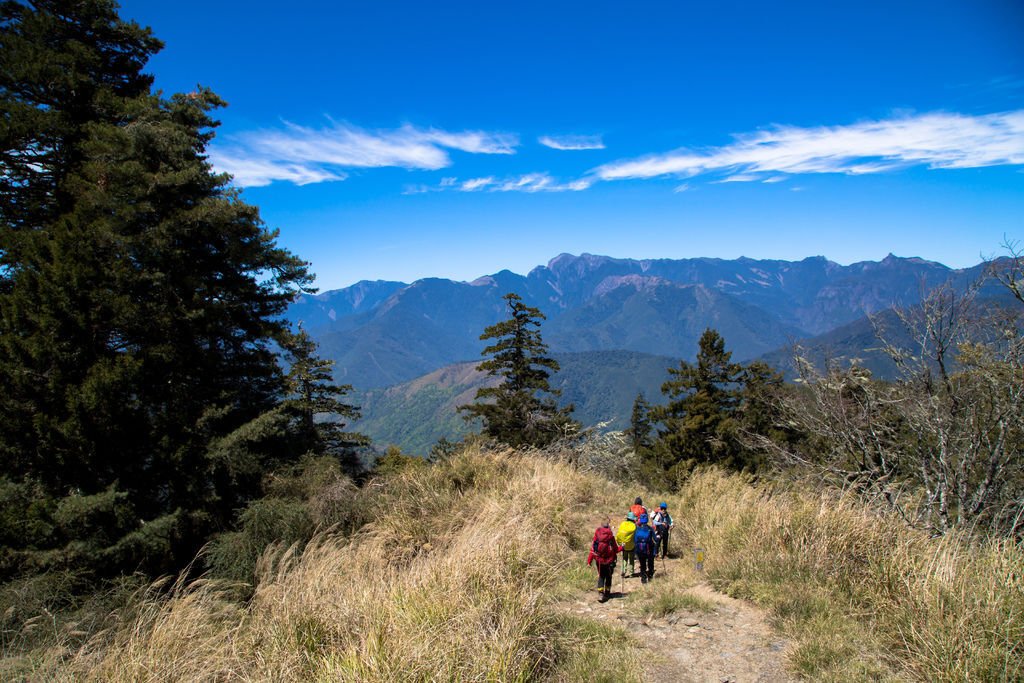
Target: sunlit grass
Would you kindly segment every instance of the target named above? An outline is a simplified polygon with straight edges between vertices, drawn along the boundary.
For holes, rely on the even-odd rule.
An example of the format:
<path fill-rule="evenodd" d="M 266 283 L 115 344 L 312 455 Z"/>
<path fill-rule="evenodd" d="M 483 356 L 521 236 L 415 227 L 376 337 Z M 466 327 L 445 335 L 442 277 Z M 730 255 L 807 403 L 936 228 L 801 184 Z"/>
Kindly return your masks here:
<path fill-rule="evenodd" d="M 684 507 L 675 518 L 694 542 L 706 548 L 706 570 L 714 585 L 736 596 L 751 599 L 773 611 L 774 623 L 795 640 L 789 659 L 796 672 L 814 680 L 849 680 L 909 678 L 925 681 L 1020 680 L 1024 675 L 1024 549 L 1009 542 L 969 540 L 955 535 L 936 540 L 906 527 L 898 517 L 886 515 L 837 494 L 760 489 L 737 476 L 710 470 L 696 473 L 680 492 Z"/>
<path fill-rule="evenodd" d="M 103 619 L 87 623 L 45 616 L 45 601 L 24 593 L 22 612 L 15 610 L 4 624 L 5 659 L 0 665 L 3 680 L 134 681 L 144 680 L 415 681 L 458 680 L 637 681 L 646 651 L 624 628 L 573 615 L 567 604 L 594 600 L 595 569 L 583 564 L 593 530 L 606 514 L 617 528 L 623 510 L 638 492 L 537 455 L 483 451 L 473 448 L 434 467 L 416 467 L 370 483 L 356 493 L 370 523 L 355 533 L 325 530 L 302 548 L 271 547 L 262 555 L 248 602 L 239 602 L 233 585 L 203 580 L 117 598 Z M 695 586 L 702 581 L 763 606 L 789 642 L 786 653 L 791 671 L 808 680 L 1012 681 L 1024 678 L 1024 552 L 1010 542 L 975 542 L 963 537 L 930 538 L 838 494 L 755 486 L 743 477 L 710 470 L 696 472 L 668 502 L 676 520 L 675 549 L 684 558 L 639 591 L 634 578 L 621 605 L 629 612 L 656 618 L 715 611 L 714 601 Z M 695 573 L 689 556 L 693 545 L 705 548 L 705 574 Z"/>
<path fill-rule="evenodd" d="M 698 614 L 715 612 L 715 604 L 706 598 L 693 593 L 678 589 L 673 586 L 668 586 L 660 590 L 656 590 L 643 594 L 640 600 L 640 606 L 643 614 L 656 618 L 664 617 L 675 613 L 691 613 Z"/>
<path fill-rule="evenodd" d="M 472 451 L 436 467 L 398 473 L 375 484 L 380 516 L 352 538 L 321 533 L 299 553 L 287 548 L 269 549 L 260 563 L 258 584 L 246 606 L 231 600 L 218 583 L 196 582 L 169 595 L 147 597 L 121 628 L 96 637 L 56 672 L 81 680 L 145 680 L 155 671 L 173 680 L 317 680 L 332 681 L 543 680 L 640 680 L 638 645 L 621 629 L 569 616 L 555 601 L 595 579 L 583 563 L 586 545 L 602 509 L 620 508 L 628 493 L 601 480 L 539 457 Z"/>

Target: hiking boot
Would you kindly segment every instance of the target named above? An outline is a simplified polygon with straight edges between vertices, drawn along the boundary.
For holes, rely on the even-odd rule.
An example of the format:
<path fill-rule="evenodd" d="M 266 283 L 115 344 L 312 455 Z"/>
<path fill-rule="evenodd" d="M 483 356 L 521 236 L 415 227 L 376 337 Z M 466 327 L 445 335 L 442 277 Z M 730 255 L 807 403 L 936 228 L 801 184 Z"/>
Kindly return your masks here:
<path fill-rule="evenodd" d="M 608 599 L 608 595 L 609 594 L 602 592 L 599 598 L 599 602 L 602 603 L 606 602 Z"/>
<path fill-rule="evenodd" d="M 646 584 L 648 582 L 648 578 L 645 576 L 641 576 L 641 580 L 642 584 Z"/>

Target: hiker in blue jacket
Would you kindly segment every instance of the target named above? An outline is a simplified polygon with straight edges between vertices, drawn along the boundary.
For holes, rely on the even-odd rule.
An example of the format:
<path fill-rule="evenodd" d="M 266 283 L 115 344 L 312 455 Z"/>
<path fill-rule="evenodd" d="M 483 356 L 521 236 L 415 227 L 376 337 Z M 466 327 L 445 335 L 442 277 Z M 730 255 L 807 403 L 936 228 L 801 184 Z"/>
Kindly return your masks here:
<path fill-rule="evenodd" d="M 648 524 L 648 516 L 645 514 L 640 516 L 637 528 L 634 534 L 634 551 L 640 564 L 641 583 L 646 583 L 655 575 L 654 562 L 656 551 L 656 539 L 654 531 Z"/>

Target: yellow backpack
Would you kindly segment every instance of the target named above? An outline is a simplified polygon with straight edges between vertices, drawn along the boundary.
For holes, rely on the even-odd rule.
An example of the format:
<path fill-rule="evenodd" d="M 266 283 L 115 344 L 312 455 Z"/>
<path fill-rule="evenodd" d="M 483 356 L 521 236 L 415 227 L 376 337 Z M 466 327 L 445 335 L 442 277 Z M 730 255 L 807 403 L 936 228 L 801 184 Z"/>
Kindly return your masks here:
<path fill-rule="evenodd" d="M 635 548 L 633 539 L 636 528 L 636 524 L 629 520 L 624 520 L 619 526 L 616 535 L 616 541 L 622 546 L 625 551 L 631 551 Z"/>

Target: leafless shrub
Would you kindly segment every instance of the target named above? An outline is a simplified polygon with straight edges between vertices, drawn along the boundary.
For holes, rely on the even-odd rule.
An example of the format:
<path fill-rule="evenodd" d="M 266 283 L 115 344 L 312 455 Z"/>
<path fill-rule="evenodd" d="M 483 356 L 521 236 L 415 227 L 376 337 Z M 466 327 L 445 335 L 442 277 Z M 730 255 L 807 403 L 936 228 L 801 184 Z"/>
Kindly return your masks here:
<path fill-rule="evenodd" d="M 570 464 L 581 471 L 599 474 L 616 481 L 627 482 L 635 480 L 638 472 L 639 460 L 631 444 L 628 434 L 623 431 L 603 431 L 609 423 L 603 422 L 592 427 L 569 434 L 542 452 L 548 456 Z"/>
<path fill-rule="evenodd" d="M 818 469 L 826 477 L 852 487 L 866 497 L 882 499 L 909 520 L 942 535 L 954 528 L 984 529 L 1019 538 L 1024 530 L 1024 343 L 1021 333 L 1019 311 L 1008 312 L 978 298 L 985 281 L 980 281 L 960 292 L 947 283 L 924 294 L 919 305 L 895 310 L 902 334 L 876 327 L 884 351 L 895 363 L 900 377 L 893 383 L 875 381 L 867 370 L 855 364 L 844 367 L 833 365 L 820 371 L 799 354 L 796 360 L 803 389 L 784 399 L 787 414 L 811 439 L 799 452 L 768 443 L 761 444 L 782 460 Z M 1020 273 L 1010 268 L 1001 281 L 1019 298 Z M 1012 260 L 1019 270 L 1019 254 Z"/>

